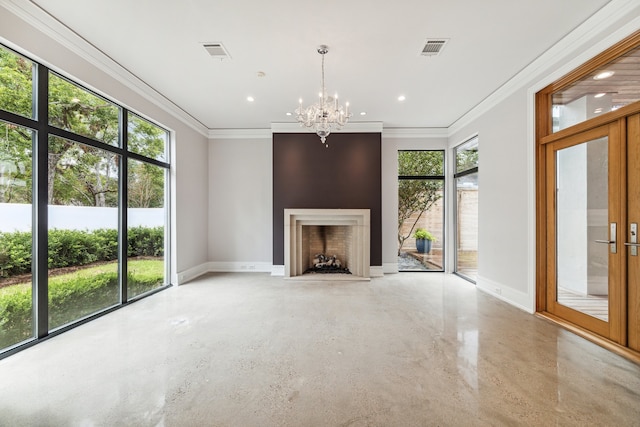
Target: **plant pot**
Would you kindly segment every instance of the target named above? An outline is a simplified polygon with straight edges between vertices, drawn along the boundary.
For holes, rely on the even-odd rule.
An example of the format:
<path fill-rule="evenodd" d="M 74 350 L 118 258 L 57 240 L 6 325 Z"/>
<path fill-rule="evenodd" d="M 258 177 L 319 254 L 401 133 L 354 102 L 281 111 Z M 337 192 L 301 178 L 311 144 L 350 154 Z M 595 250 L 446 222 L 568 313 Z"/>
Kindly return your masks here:
<path fill-rule="evenodd" d="M 416 248 L 418 253 L 429 253 L 431 249 L 432 244 L 432 240 L 422 239 L 416 239 Z"/>

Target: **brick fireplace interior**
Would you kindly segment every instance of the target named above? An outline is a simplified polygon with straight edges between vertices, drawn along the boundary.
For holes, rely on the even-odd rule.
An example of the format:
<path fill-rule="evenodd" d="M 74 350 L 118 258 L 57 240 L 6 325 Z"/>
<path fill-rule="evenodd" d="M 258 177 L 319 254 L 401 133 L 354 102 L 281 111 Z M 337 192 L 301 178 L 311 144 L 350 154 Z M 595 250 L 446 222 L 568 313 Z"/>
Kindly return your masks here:
<path fill-rule="evenodd" d="M 335 256 L 341 263 L 343 267 L 349 268 L 350 263 L 352 240 L 352 227 L 343 225 L 308 225 L 302 227 L 302 255 L 303 261 L 307 260 L 306 267 L 303 263 L 303 268 L 308 269 L 313 267 L 313 260 L 317 254 L 321 254 L 329 256 Z"/>

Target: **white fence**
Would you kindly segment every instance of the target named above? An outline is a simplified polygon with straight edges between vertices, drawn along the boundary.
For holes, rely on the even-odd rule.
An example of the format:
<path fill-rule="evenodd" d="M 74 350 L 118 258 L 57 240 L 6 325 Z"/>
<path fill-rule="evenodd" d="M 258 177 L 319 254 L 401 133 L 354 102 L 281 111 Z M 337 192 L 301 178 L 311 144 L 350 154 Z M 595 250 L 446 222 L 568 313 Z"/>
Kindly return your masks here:
<path fill-rule="evenodd" d="M 117 229 L 118 225 L 118 208 L 93 207 L 61 206 L 49 205 L 48 210 L 49 229 L 90 230 L 110 228 Z M 20 204 L 1 203 L 0 208 L 0 232 L 31 231 L 32 217 L 32 205 Z M 138 226 L 153 227 L 164 226 L 165 220 L 165 208 L 129 208 L 128 213 L 128 227 L 134 227 Z"/>

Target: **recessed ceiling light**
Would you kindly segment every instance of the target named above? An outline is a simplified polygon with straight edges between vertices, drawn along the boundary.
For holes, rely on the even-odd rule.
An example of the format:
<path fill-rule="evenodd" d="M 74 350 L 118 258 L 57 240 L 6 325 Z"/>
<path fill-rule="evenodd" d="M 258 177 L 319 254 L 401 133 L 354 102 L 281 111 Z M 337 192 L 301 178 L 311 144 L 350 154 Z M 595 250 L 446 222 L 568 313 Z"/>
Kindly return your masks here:
<path fill-rule="evenodd" d="M 594 94 L 594 98 L 600 98 L 606 95 L 606 93 L 602 92 L 604 93 L 599 93 L 595 95 Z"/>
<path fill-rule="evenodd" d="M 266 73 L 262 71 L 258 71 L 257 73 L 257 77 L 265 77 L 266 75 Z"/>
<path fill-rule="evenodd" d="M 248 96 L 247 99 L 248 102 L 254 102 L 255 100 L 252 96 Z"/>
<path fill-rule="evenodd" d="M 604 71 L 594 76 L 593 79 L 598 80 L 609 78 L 615 74 L 615 72 L 611 71 Z"/>
<path fill-rule="evenodd" d="M 404 95 L 400 95 L 399 97 L 398 95 L 398 101 L 405 101 L 406 97 Z"/>
<path fill-rule="evenodd" d="M 361 117 L 362 116 L 365 116 L 367 113 L 363 111 L 364 112 L 360 112 Z"/>

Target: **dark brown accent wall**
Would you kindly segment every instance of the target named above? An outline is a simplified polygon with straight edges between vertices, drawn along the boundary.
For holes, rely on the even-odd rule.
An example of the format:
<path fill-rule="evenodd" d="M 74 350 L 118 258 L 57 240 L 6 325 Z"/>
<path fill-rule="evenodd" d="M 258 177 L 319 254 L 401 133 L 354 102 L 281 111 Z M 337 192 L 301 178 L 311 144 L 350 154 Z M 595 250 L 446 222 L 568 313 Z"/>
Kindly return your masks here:
<path fill-rule="evenodd" d="M 312 133 L 273 133 L 273 265 L 284 265 L 284 208 L 317 208 L 370 209 L 371 230 L 370 259 L 371 265 L 382 266 L 381 193 L 381 133 L 345 133 L 331 134 L 327 139 L 329 149 L 322 145 L 318 136 Z"/>

